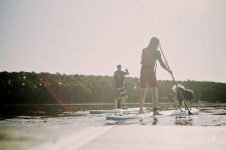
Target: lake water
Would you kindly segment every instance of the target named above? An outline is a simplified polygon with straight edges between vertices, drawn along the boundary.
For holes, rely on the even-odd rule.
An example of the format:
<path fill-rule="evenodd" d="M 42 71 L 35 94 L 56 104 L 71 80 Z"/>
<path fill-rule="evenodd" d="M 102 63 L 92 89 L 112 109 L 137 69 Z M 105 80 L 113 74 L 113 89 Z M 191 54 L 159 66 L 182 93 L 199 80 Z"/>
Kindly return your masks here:
<path fill-rule="evenodd" d="M 17 110 L 13 113 L 8 112 L 8 116 L 4 117 L 1 113 L 0 128 L 0 148 L 2 149 L 9 150 L 13 149 L 17 146 L 17 150 L 24 150 L 44 142 L 49 141 L 53 143 L 60 137 L 67 134 L 76 133 L 77 131 L 91 127 L 96 127 L 113 125 L 114 126 L 120 125 L 127 126 L 133 125 L 148 126 L 195 126 L 219 126 L 226 127 L 226 104 L 208 104 L 196 105 L 195 108 L 199 109 L 199 115 L 193 115 L 185 117 L 179 117 L 162 115 L 158 116 L 158 120 L 154 122 L 151 117 L 147 118 L 142 121 L 138 120 L 130 120 L 118 122 L 106 120 L 106 116 L 111 114 L 89 114 L 89 110 L 100 109 L 111 109 L 113 104 L 81 104 L 79 105 L 68 105 L 63 107 L 72 108 L 74 112 L 63 112 L 63 110 L 57 106 L 53 105 L 46 105 L 32 106 L 28 105 L 4 106 L 4 110 L 3 113 L 7 114 L 6 110 L 11 112 L 15 109 Z M 165 110 L 174 109 L 171 104 L 159 104 L 161 110 Z M 139 104 L 131 104 L 127 107 L 137 107 Z M 149 108 L 150 104 L 146 104 L 146 108 Z M 18 113 L 21 115 L 16 115 Z"/>
<path fill-rule="evenodd" d="M 114 125 L 121 124 L 125 125 L 134 124 L 143 124 L 136 120 L 131 120 L 123 122 L 118 122 L 110 121 L 106 120 L 106 116 L 110 114 L 101 114 L 97 115 L 93 114 L 89 114 L 89 110 L 104 109 L 112 109 L 112 104 L 79 104 L 75 105 L 65 105 L 64 108 L 73 108 L 74 113 L 66 113 L 61 109 L 57 108 L 57 106 L 53 105 L 35 105 L 36 109 L 33 108 L 33 112 L 31 114 L 30 105 L 18 105 L 13 107 L 15 108 L 24 110 L 23 113 L 20 111 L 20 115 L 8 117 L 4 118 L 2 117 L 0 121 L 0 127 L 4 125 L 5 126 L 15 124 L 19 125 L 20 124 L 30 126 L 48 126 L 54 125 L 58 126 L 71 124 L 75 126 L 93 126 Z M 195 108 L 199 109 L 199 115 L 193 115 L 181 118 L 173 116 L 167 116 L 163 115 L 158 117 L 158 122 L 154 125 L 178 125 L 201 126 L 226 126 L 226 104 L 196 104 Z M 167 104 L 159 104 L 160 110 L 172 110 L 174 109 L 171 104 Z M 152 119 L 146 119 L 145 124 L 152 124 Z M 138 104 L 128 104 L 127 107 L 138 107 Z M 147 104 L 144 106 L 148 109 L 151 104 Z M 45 110 L 51 110 L 51 113 L 47 111 Z M 43 108 L 38 110 L 37 107 Z M 52 112 L 56 109 L 55 113 Z M 29 110 L 28 112 L 25 110 Z"/>

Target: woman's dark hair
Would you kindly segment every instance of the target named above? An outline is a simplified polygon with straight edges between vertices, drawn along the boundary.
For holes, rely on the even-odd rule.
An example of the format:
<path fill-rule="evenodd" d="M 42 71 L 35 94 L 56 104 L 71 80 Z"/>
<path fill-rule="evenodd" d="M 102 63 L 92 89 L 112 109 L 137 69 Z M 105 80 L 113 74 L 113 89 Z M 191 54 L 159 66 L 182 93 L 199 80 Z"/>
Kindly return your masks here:
<path fill-rule="evenodd" d="M 153 49 L 151 50 L 156 50 L 160 42 L 158 38 L 154 37 L 150 40 L 149 46 L 148 44 L 148 48 Z"/>

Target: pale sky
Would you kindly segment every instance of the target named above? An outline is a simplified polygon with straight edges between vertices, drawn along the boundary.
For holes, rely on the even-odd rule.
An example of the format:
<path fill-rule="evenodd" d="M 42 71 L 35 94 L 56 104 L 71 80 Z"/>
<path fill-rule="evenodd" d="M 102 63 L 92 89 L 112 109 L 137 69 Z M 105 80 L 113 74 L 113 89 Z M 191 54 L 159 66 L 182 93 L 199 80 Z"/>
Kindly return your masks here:
<path fill-rule="evenodd" d="M 139 77 L 140 69 L 140 62 L 142 49 L 146 47 L 153 36 L 159 37 L 164 52 L 170 66 L 177 80 L 188 80 L 226 82 L 226 0 L 116 0 L 0 0 L 0 71 L 28 71 L 73 74 L 96 75 L 112 75 L 116 68 L 117 64 L 121 64 L 123 68 L 128 68 L 131 77 Z M 166 80 L 171 80 L 171 76 L 158 65 L 157 73 L 158 79 Z"/>

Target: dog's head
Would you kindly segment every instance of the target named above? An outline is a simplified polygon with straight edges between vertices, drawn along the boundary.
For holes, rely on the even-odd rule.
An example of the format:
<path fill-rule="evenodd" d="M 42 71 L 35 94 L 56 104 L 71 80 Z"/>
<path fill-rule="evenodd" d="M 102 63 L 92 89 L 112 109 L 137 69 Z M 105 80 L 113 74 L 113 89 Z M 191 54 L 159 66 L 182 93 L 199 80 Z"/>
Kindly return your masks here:
<path fill-rule="evenodd" d="M 175 84 L 172 88 L 172 90 L 174 94 L 174 96 L 177 96 L 177 93 L 180 91 L 178 91 L 179 89 L 182 94 L 185 100 L 191 100 L 194 96 L 194 94 L 192 90 L 188 89 L 186 89 L 183 85 L 179 84 L 176 86 Z M 181 99 L 180 97 L 179 99 Z"/>
<path fill-rule="evenodd" d="M 185 87 L 183 85 L 179 84 L 177 84 L 177 87 L 175 84 L 172 88 L 173 92 L 175 95 L 178 91 L 178 89 L 183 90 L 185 90 Z"/>

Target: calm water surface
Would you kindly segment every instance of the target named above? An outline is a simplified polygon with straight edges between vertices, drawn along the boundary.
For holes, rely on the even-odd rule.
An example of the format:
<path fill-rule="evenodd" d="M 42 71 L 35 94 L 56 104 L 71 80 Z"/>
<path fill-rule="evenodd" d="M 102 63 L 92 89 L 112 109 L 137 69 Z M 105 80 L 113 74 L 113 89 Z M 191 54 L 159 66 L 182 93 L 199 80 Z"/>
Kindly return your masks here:
<path fill-rule="evenodd" d="M 17 124 L 15 125 L 34 126 L 52 126 L 71 125 L 79 127 L 80 126 L 93 126 L 116 125 L 128 125 L 133 124 L 152 125 L 152 118 L 146 118 L 142 124 L 139 120 L 132 120 L 121 122 L 110 121 L 105 119 L 108 114 L 89 114 L 89 110 L 100 109 L 112 109 L 112 104 L 82 104 L 78 105 L 69 106 L 74 108 L 72 114 L 71 112 L 67 113 L 60 111 L 56 113 L 50 115 L 46 114 L 43 110 L 37 111 L 34 113 L 37 115 L 23 115 L 15 116 L 11 118 L 2 118 L 0 121 L 0 126 L 7 126 Z M 193 115 L 186 117 L 180 118 L 173 116 L 158 116 L 158 120 L 154 125 L 178 125 L 201 126 L 226 126 L 226 104 L 203 104 L 201 105 L 196 105 L 195 108 L 199 109 L 200 112 L 199 115 Z M 161 110 L 169 110 L 175 109 L 169 104 L 160 104 Z M 129 104 L 128 107 L 137 107 L 137 104 Z M 51 109 L 51 107 L 56 107 L 53 105 L 48 105 L 46 109 Z M 149 104 L 146 104 L 146 108 L 149 108 Z M 19 107 L 21 106 L 16 106 Z"/>
<path fill-rule="evenodd" d="M 15 149 L 15 146 L 19 150 L 29 149 L 34 146 L 43 143 L 48 142 L 55 143 L 60 138 L 66 135 L 75 134 L 80 131 L 89 128 L 98 127 L 102 127 L 111 125 L 115 126 L 120 125 L 127 126 L 131 125 L 146 126 L 151 126 L 155 125 L 160 126 L 205 126 L 219 126 L 226 127 L 226 104 L 209 104 L 197 105 L 195 108 L 199 109 L 200 112 L 199 115 L 193 115 L 185 117 L 166 116 L 164 115 L 158 116 L 158 120 L 154 122 L 153 118 L 149 117 L 146 118 L 141 121 L 139 119 L 129 120 L 121 122 L 118 122 L 106 120 L 106 116 L 111 114 L 89 114 L 89 110 L 98 109 L 112 109 L 112 104 L 97 104 L 87 105 L 81 104 L 83 105 L 74 105 L 67 108 L 73 107 L 73 112 L 65 112 L 60 108 L 54 105 L 36 106 L 14 106 L 10 108 L 10 106 L 5 106 L 3 113 L 0 118 L 0 149 L 10 150 Z M 165 110 L 174 109 L 172 106 L 164 104 L 160 104 L 161 110 Z M 131 104 L 127 107 L 137 107 L 137 104 Z M 149 108 L 150 104 L 147 104 L 145 108 Z M 16 110 L 12 113 L 9 113 L 14 110 Z M 3 115 L 6 114 L 6 117 Z M 21 115 L 14 115 L 19 114 Z"/>

